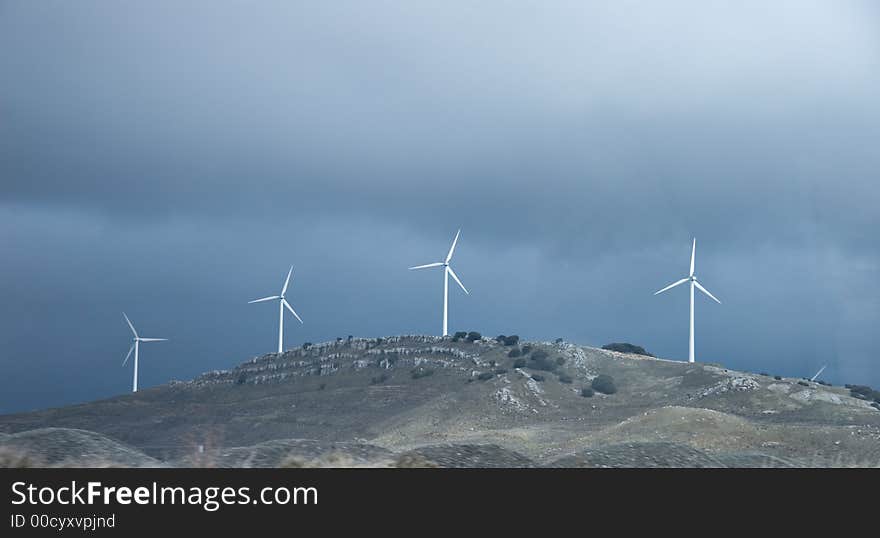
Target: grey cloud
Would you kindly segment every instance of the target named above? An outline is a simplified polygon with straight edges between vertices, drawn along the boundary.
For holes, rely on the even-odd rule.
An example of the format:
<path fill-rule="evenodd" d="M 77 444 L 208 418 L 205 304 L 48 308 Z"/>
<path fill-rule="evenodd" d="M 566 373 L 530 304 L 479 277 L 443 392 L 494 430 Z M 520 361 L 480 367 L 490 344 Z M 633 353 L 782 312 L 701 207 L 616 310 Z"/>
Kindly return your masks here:
<path fill-rule="evenodd" d="M 443 252 L 457 227 L 464 228 L 458 270 L 474 295 L 453 298 L 454 326 L 543 338 L 561 336 L 592 344 L 627 338 L 667 356 L 681 356 L 686 305 L 681 297 L 653 298 L 649 294 L 682 271 L 691 236 L 698 236 L 701 273 L 726 304 L 699 304 L 698 351 L 740 367 L 798 373 L 829 360 L 837 380 L 878 380 L 871 356 L 878 313 L 878 186 L 880 123 L 880 34 L 873 2 L 675 2 L 666 4 L 557 2 L 409 3 L 405 2 L 195 3 L 7 2 L 0 5 L 0 248 L 12 254 L 2 270 L 4 362 L 33 388 L 10 387 L 4 410 L 89 398 L 121 390 L 120 372 L 100 369 L 125 351 L 118 311 L 139 308 L 140 319 L 164 332 L 192 328 L 152 357 L 156 369 L 143 371 L 150 384 L 234 363 L 271 346 L 271 314 L 241 303 L 276 284 L 289 262 L 297 265 L 296 289 L 307 324 L 289 333 L 295 340 L 436 330 L 437 289 L 430 276 L 394 272 Z M 54 390 L 82 363 L 95 373 L 72 388 Z M 45 332 L 66 343 L 52 350 L 41 343 Z M 229 342 L 214 341 L 214 334 L 237 335 Z"/>

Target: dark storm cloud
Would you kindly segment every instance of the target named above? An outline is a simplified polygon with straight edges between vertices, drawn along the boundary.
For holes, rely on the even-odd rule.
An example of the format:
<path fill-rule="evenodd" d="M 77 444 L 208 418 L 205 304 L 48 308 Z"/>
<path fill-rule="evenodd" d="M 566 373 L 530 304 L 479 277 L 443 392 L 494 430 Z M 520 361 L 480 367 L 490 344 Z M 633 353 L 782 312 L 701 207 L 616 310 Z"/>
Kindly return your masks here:
<path fill-rule="evenodd" d="M 439 275 L 401 273 L 401 268 L 441 257 L 458 225 L 465 229 L 456 262 L 472 297 L 451 297 L 453 326 L 601 344 L 608 340 L 632 339 L 663 356 L 686 354 L 686 297 L 650 295 L 686 269 L 690 236 L 698 236 L 698 272 L 725 305 L 698 303 L 698 355 L 741 367 L 801 375 L 829 361 L 831 378 L 880 382 L 870 351 L 877 346 L 879 245 L 877 240 L 880 156 L 880 36 L 876 6 L 859 2 L 738 3 L 684 2 L 671 4 L 554 2 L 424 3 L 389 2 L 211 3 L 8 2 L 0 5 L 0 244 L 4 252 L 3 360 L 19 379 L 0 411 L 110 395 L 127 384 L 113 361 L 127 350 L 119 310 L 174 336 L 173 343 L 148 350 L 142 375 L 149 384 L 225 366 L 272 347 L 272 311 L 242 302 L 275 291 L 289 262 L 297 265 L 295 281 L 306 326 L 289 328 L 288 343 L 346 335 L 437 331 Z M 90 373 L 71 388 L 63 382 L 84 368 Z"/>

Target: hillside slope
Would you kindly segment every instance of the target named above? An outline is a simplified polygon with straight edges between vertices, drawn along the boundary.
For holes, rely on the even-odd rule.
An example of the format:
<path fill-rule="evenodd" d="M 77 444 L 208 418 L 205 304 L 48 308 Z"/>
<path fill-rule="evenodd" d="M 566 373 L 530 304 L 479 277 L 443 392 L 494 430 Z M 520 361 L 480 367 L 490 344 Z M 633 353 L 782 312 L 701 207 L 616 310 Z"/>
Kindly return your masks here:
<path fill-rule="evenodd" d="M 284 445 L 264 445 L 277 440 L 312 440 L 324 446 L 355 447 L 365 460 L 416 450 L 422 456 L 440 453 L 428 447 L 494 445 L 512 455 L 505 461 L 581 465 L 620 460 L 618 454 L 634 454 L 630 462 L 667 460 L 645 458 L 644 453 L 674 446 L 706 454 L 706 462 L 730 461 L 877 464 L 880 460 L 880 413 L 844 389 L 738 372 L 708 364 L 691 364 L 568 344 L 534 343 L 508 347 L 487 338 L 473 343 L 438 337 L 404 336 L 381 339 L 351 339 L 257 357 L 231 370 L 207 373 L 189 382 L 179 382 L 101 401 L 28 413 L 0 416 L 0 432 L 11 434 L 41 428 L 72 428 L 100 433 L 164 462 L 191 462 L 192 454 L 211 453 L 223 465 L 279 464 Z M 618 392 L 584 397 L 581 392 L 600 373 L 613 377 Z M 524 354 L 518 358 L 507 357 L 514 347 Z M 614 446 L 613 458 L 601 451 Z"/>

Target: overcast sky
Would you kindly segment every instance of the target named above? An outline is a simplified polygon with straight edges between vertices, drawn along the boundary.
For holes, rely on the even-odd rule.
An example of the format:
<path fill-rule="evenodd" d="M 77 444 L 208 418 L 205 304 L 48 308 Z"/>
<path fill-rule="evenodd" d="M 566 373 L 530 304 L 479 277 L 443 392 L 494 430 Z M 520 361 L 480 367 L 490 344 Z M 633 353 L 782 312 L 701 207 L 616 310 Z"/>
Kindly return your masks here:
<path fill-rule="evenodd" d="M 828 381 L 880 385 L 880 172 L 880 7 L 869 1 L 686 2 L 480 1 L 149 2 L 0 0 L 0 413 L 53 406 L 122 394 L 131 388 L 131 365 L 120 367 L 131 340 L 121 312 L 127 312 L 142 335 L 171 339 L 142 347 L 139 382 L 143 388 L 234 365 L 276 348 L 277 307 L 246 301 L 278 292 L 291 263 L 295 273 L 288 296 L 306 324 L 287 317 L 285 347 L 350 335 L 437 334 L 441 329 L 442 271 L 408 272 L 407 266 L 441 260 L 459 226 L 463 229 L 453 264 L 471 294 L 450 287 L 450 328 L 599 345 L 628 340 L 666 358 L 687 358 L 688 300 L 685 286 L 656 297 L 652 292 L 687 274 L 691 237 L 697 237 L 697 276 L 724 304 L 697 296 L 696 358 L 733 368 L 809 377 L 825 363 Z"/>

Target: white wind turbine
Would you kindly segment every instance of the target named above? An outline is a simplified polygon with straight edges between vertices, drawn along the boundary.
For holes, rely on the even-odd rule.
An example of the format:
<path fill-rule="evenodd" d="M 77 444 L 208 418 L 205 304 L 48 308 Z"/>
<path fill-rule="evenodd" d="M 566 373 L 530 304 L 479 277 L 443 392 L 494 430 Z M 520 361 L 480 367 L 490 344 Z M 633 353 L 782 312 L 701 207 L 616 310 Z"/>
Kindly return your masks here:
<path fill-rule="evenodd" d="M 821 375 L 823 371 L 827 368 L 827 365 L 823 365 L 810 380 L 812 382 L 813 382 L 817 379 L 819 375 Z"/>
<path fill-rule="evenodd" d="M 302 325 L 303 321 L 286 299 L 285 296 L 291 278 L 293 266 L 291 266 L 285 281 L 280 295 L 266 297 L 247 302 L 250 304 L 275 300 L 279 300 L 279 325 L 278 348 L 278 354 L 283 352 L 283 323 L 284 308 L 286 307 L 296 318 Z"/>
<path fill-rule="evenodd" d="M 694 289 L 695 287 L 720 304 L 722 303 L 699 283 L 694 274 L 695 260 L 695 238 L 693 242 L 689 276 L 678 281 L 654 293 L 654 295 L 657 295 L 686 282 L 690 282 L 690 320 L 689 343 L 689 357 L 688 361 L 692 364 L 695 360 L 694 347 Z"/>
<path fill-rule="evenodd" d="M 408 268 L 414 270 L 438 267 L 444 267 L 444 291 L 443 314 L 443 336 L 448 336 L 448 277 L 451 275 L 464 292 L 469 295 L 468 291 L 450 266 L 450 261 L 453 255 L 460 233 L 460 228 L 456 234 L 452 244 L 449 250 L 444 262 L 437 262 Z"/>
<path fill-rule="evenodd" d="M 133 392 L 137 392 L 138 388 L 138 369 L 139 347 L 139 343 L 144 342 L 168 341 L 164 338 L 149 338 L 139 337 L 132 323 L 124 312 L 122 313 L 133 334 L 133 342 L 123 362 L 123 366 L 124 366 L 134 350 Z"/>

